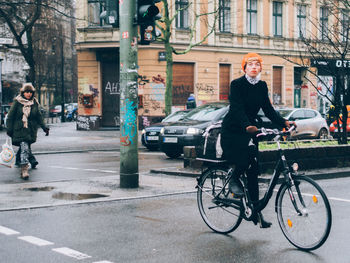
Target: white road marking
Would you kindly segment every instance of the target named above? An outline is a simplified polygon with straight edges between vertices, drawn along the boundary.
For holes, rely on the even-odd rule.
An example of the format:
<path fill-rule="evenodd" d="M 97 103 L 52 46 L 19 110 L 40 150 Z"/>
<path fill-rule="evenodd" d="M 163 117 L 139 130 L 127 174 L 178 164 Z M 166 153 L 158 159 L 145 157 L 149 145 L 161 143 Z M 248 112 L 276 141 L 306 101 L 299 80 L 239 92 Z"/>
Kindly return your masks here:
<path fill-rule="evenodd" d="M 114 262 L 103 260 L 105 261 L 92 262 L 95 263 L 112 263 Z"/>
<path fill-rule="evenodd" d="M 110 173 L 117 174 L 117 171 L 109 170 L 92 169 L 83 169 L 74 167 L 70 167 L 56 166 L 50 166 L 48 167 L 59 169 L 74 170 L 78 170 L 91 172 L 95 172 Z"/>
<path fill-rule="evenodd" d="M 45 240 L 32 236 L 20 236 L 22 237 L 18 237 L 18 239 L 22 240 L 35 245 L 40 246 L 45 246 L 51 245 L 55 244 L 49 241 Z"/>
<path fill-rule="evenodd" d="M 350 203 L 350 200 L 346 199 L 339 198 L 333 197 L 329 197 L 330 200 L 339 201 L 346 202 Z"/>
<path fill-rule="evenodd" d="M 343 202 L 347 202 L 350 203 L 350 200 L 348 199 L 339 198 L 335 197 L 328 197 L 327 195 L 328 200 L 339 201 Z M 265 191 L 268 189 L 266 188 L 260 188 L 260 189 Z M 278 189 L 274 189 L 274 192 L 278 192 Z M 311 194 L 307 194 L 305 195 L 312 196 L 312 194 Z"/>
<path fill-rule="evenodd" d="M 70 257 L 75 258 L 79 260 L 89 258 L 91 258 L 91 256 L 87 255 L 75 250 L 65 247 L 60 247 L 62 248 L 57 248 L 51 249 L 56 252 Z"/>
<path fill-rule="evenodd" d="M 0 226 L 0 233 L 2 234 L 9 235 L 7 236 L 12 235 L 20 234 L 20 233 L 16 231 L 6 227 L 2 226 Z"/>

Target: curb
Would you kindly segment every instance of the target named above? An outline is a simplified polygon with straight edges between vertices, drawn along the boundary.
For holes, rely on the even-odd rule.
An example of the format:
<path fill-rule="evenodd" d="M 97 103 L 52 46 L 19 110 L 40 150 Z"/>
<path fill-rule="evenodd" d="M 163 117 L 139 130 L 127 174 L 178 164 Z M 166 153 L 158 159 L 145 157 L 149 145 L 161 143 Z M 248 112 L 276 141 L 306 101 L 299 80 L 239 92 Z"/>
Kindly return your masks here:
<path fill-rule="evenodd" d="M 343 169 L 340 171 L 331 171 L 330 173 L 328 168 L 328 172 L 324 171 L 321 171 L 317 172 L 312 170 L 306 171 L 300 171 L 300 174 L 302 174 L 315 180 L 319 180 L 332 179 L 350 177 L 350 168 L 346 168 L 348 169 Z M 202 173 L 198 170 L 194 170 L 196 169 L 191 170 L 187 169 L 188 170 L 176 170 L 156 169 L 152 169 L 151 168 L 150 173 L 159 174 L 163 174 L 179 176 L 190 177 L 194 177 L 194 178 L 200 175 Z M 266 183 L 270 182 L 270 177 L 271 175 L 266 174 L 262 174 L 259 178 L 259 182 Z M 283 178 L 280 178 L 278 182 L 278 183 L 282 182 Z"/>

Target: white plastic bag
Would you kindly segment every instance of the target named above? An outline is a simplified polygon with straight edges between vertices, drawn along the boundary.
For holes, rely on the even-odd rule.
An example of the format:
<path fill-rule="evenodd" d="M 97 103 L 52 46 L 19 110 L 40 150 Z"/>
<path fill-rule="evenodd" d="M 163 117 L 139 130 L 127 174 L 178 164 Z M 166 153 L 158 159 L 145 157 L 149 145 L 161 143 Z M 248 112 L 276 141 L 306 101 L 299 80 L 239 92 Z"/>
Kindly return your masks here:
<path fill-rule="evenodd" d="M 6 140 L 5 144 L 2 145 L 2 150 L 0 154 L 0 164 L 6 166 L 10 168 L 12 168 L 15 162 L 15 154 L 12 145 L 12 141 L 10 137 L 9 136 Z"/>

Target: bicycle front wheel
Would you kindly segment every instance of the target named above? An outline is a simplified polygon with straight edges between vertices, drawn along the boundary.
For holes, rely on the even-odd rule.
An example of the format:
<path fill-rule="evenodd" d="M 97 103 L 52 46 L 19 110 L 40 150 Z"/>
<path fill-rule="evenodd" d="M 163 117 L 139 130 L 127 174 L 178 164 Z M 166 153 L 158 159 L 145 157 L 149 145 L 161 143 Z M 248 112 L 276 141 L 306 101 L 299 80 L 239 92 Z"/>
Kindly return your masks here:
<path fill-rule="evenodd" d="M 197 198 L 197 202 L 201 216 L 210 229 L 216 232 L 226 234 L 235 230 L 240 224 L 242 220 L 240 207 L 229 203 L 228 199 L 229 195 L 228 186 L 224 187 L 225 183 L 228 179 L 228 172 L 224 169 L 210 169 L 202 176 L 198 185 Z"/>
<path fill-rule="evenodd" d="M 330 232 L 332 221 L 331 209 L 327 197 L 319 185 L 313 180 L 307 177 L 299 176 L 295 176 L 294 181 L 295 185 L 291 187 L 287 185 L 283 185 L 277 198 L 277 215 L 279 224 L 283 233 L 290 243 L 300 249 L 309 251 L 319 248 L 326 240 Z"/>

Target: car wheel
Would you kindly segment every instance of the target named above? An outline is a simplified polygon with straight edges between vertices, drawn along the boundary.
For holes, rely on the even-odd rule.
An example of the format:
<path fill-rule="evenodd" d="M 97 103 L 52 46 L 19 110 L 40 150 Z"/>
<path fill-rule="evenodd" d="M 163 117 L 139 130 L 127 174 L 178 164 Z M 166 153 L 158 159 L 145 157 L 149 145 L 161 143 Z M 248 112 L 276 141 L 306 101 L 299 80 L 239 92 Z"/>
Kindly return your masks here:
<path fill-rule="evenodd" d="M 179 151 L 166 151 L 165 154 L 170 158 L 176 159 L 177 158 L 180 156 L 181 156 L 181 152 Z"/>
<path fill-rule="evenodd" d="M 328 131 L 324 128 L 322 128 L 319 132 L 318 138 L 321 139 L 327 139 L 328 137 Z"/>

